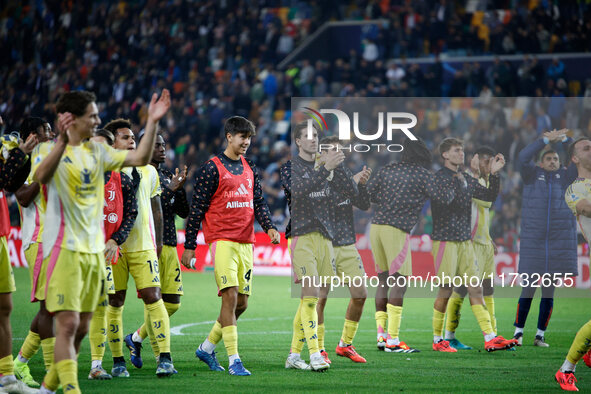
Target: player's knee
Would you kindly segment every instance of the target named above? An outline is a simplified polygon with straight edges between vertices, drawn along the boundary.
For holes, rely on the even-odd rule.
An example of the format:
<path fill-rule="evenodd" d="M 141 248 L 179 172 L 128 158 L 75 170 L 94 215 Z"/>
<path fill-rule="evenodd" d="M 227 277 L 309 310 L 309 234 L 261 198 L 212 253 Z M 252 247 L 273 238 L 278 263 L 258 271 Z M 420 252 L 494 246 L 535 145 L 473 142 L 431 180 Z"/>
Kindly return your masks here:
<path fill-rule="evenodd" d="M 57 333 L 67 337 L 76 337 L 80 321 L 79 322 L 79 317 L 73 314 L 69 314 L 68 316 L 59 316 L 57 323 Z"/>
<path fill-rule="evenodd" d="M 125 292 L 117 292 L 114 294 L 109 294 L 108 297 L 108 301 L 110 306 L 118 308 L 122 307 L 124 305 L 125 297 Z"/>
<path fill-rule="evenodd" d="M 156 287 L 151 287 L 153 288 L 148 288 L 140 290 L 140 295 L 145 304 L 151 304 L 156 302 L 162 299 L 160 291 L 160 289 Z"/>
<path fill-rule="evenodd" d="M 351 302 L 357 307 L 363 307 L 364 303 L 365 303 L 366 297 L 362 297 L 364 298 L 351 298 Z M 367 295 L 367 290 L 366 293 Z"/>

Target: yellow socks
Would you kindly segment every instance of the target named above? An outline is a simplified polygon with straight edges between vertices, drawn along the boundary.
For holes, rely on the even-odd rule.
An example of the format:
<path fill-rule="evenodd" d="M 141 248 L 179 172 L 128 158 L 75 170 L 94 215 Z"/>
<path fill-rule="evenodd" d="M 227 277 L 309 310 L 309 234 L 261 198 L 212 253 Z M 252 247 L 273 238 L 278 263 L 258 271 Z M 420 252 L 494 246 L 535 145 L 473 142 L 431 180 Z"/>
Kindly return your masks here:
<path fill-rule="evenodd" d="M 169 317 L 173 315 L 180 307 L 180 303 L 176 304 L 172 303 L 164 302 L 164 305 Z M 147 337 L 148 337 L 148 333 L 146 327 L 145 322 L 144 322 L 137 332 L 140 337 L 142 341 Z"/>
<path fill-rule="evenodd" d="M 158 300 L 157 302 L 146 305 L 148 312 L 152 329 L 156 339 L 161 353 L 170 353 L 170 324 L 168 314 L 162 300 Z"/>
<path fill-rule="evenodd" d="M 222 335 L 225 347 L 226 347 L 227 353 L 229 357 L 238 354 L 238 343 L 237 326 L 233 325 L 231 326 L 227 326 L 222 328 Z"/>
<path fill-rule="evenodd" d="M 497 323 L 495 315 L 495 308 L 494 297 L 492 296 L 484 296 L 484 301 L 487 309 L 490 316 L 491 325 L 494 332 L 497 333 Z"/>
<path fill-rule="evenodd" d="M 77 394 L 81 393 L 78 382 L 77 373 L 77 362 L 73 360 L 68 359 L 57 362 L 55 365 L 55 368 L 59 377 L 59 381 L 63 388 L 64 393 L 73 394 Z"/>
<path fill-rule="evenodd" d="M 14 367 L 12 355 L 8 355 L 0 360 L 0 376 L 3 376 L 14 375 Z"/>
<path fill-rule="evenodd" d="M 436 340 L 441 339 L 442 339 L 443 330 L 445 313 L 439 311 L 435 309 L 433 309 L 433 334 Z"/>
<path fill-rule="evenodd" d="M 166 310 L 169 317 L 176 313 L 179 309 L 181 304 L 180 303 L 176 304 L 174 303 L 170 303 L 165 301 L 163 302 Z"/>
<path fill-rule="evenodd" d="M 122 315 L 124 307 L 114 307 L 108 304 L 107 309 L 107 320 L 108 324 L 107 329 L 107 336 L 109 344 L 110 349 L 113 357 L 123 357 L 123 328 Z"/>
<path fill-rule="evenodd" d="M 89 337 L 91 356 L 91 361 L 102 360 L 105 352 L 105 344 L 107 336 L 106 331 L 107 322 L 106 317 L 106 307 L 102 302 L 95 311 L 90 322 L 89 331 Z"/>
<path fill-rule="evenodd" d="M 318 301 L 318 297 L 304 297 L 300 313 L 301 320 L 309 350 L 310 355 L 319 352 L 317 323 L 318 319 L 316 308 Z"/>
<path fill-rule="evenodd" d="M 322 324 L 318 324 L 317 334 L 318 338 L 318 345 L 320 350 L 325 350 L 324 342 L 325 334 L 325 326 L 323 322 Z"/>
<path fill-rule="evenodd" d="M 345 320 L 342 334 L 341 341 L 346 345 L 351 345 L 356 334 L 358 328 L 359 322 L 353 321 L 346 319 Z"/>
<path fill-rule="evenodd" d="M 295 353 L 300 354 L 306 341 L 304 331 L 301 320 L 301 309 L 303 304 L 303 300 L 301 298 L 299 305 L 293 320 L 293 330 L 292 341 L 290 351 L 290 353 Z"/>
<path fill-rule="evenodd" d="M 388 327 L 388 334 L 390 338 L 395 339 L 399 337 L 399 333 L 401 321 L 402 309 L 404 309 L 400 306 L 396 306 L 388 303 L 387 305 Z"/>
<path fill-rule="evenodd" d="M 152 324 L 150 322 L 149 312 L 145 303 L 144 305 L 144 323 L 141 327 L 145 330 L 146 336 L 141 338 L 143 339 L 147 336 L 148 337 L 154 354 L 157 359 L 160 353 L 160 349 L 152 328 Z"/>
<path fill-rule="evenodd" d="M 570 363 L 575 364 L 588 352 L 591 347 L 591 319 L 586 324 L 581 327 L 577 333 L 573 341 L 566 358 Z"/>
<path fill-rule="evenodd" d="M 490 316 L 484 305 L 477 304 L 472 305 L 472 310 L 474 314 L 482 332 L 487 336 L 493 334 L 494 334 L 493 330 L 491 325 Z"/>
<path fill-rule="evenodd" d="M 48 371 L 45 376 L 43 382 L 43 384 L 48 390 L 56 392 L 59 386 L 59 379 L 58 372 L 57 368 L 55 364 L 53 364 Z"/>
<path fill-rule="evenodd" d="M 41 345 L 45 367 L 48 372 L 52 366 L 54 362 L 54 353 L 55 341 L 55 337 L 52 337 L 41 340 Z M 54 391 L 56 390 L 51 390 Z"/>
<path fill-rule="evenodd" d="M 462 305 L 464 301 L 464 297 L 460 296 L 458 293 L 454 292 L 448 301 L 447 310 L 446 309 L 447 314 L 445 330 L 450 333 L 455 333 L 460 321 L 461 313 L 460 313 Z M 453 339 L 450 335 L 446 335 L 446 339 Z"/>
<path fill-rule="evenodd" d="M 41 341 L 38 333 L 36 333 L 29 331 L 27 336 L 20 350 L 19 355 L 28 361 L 36 354 L 40 346 Z"/>
<path fill-rule="evenodd" d="M 377 332 L 378 338 L 381 337 L 386 338 L 386 326 L 388 319 L 388 313 L 384 311 L 377 311 L 375 314 L 376 325 L 377 327 Z"/>

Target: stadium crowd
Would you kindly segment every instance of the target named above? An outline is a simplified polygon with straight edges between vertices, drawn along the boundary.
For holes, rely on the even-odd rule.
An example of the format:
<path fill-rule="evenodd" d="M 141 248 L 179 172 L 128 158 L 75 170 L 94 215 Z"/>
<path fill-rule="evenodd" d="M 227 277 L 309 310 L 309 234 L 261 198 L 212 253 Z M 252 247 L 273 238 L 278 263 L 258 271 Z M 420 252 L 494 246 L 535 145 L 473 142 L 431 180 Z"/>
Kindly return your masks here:
<path fill-rule="evenodd" d="M 246 1 L 210 1 L 66 3 L 37 1 L 29 5 L 10 3 L 0 16 L 0 52 L 8 55 L 0 58 L 0 112 L 7 132 L 17 129 L 23 117 L 34 115 L 53 120 L 55 99 L 65 91 L 85 89 L 96 92 L 101 119 L 130 118 L 136 134 L 146 118 L 147 104 L 144 100 L 151 90 L 172 85 L 172 106 L 163 123 L 165 131 L 167 168 L 189 165 L 189 176 L 222 145 L 222 121 L 232 114 L 242 115 L 254 120 L 258 130 L 249 154 L 262 170 L 262 186 L 269 200 L 274 223 L 282 230 L 286 224 L 285 201 L 280 185 L 278 169 L 288 158 L 290 138 L 286 128 L 279 126 L 290 118 L 290 97 L 299 96 L 421 97 L 456 96 L 476 97 L 485 104 L 495 97 L 523 95 L 542 97 L 591 96 L 591 83 L 587 83 L 577 92 L 569 89 L 568 71 L 558 57 L 545 69 L 535 56 L 525 56 L 518 68 L 498 58 L 487 69 L 477 62 L 464 64 L 450 83 L 444 81 L 444 67 L 439 60 L 426 67 L 408 63 L 403 59 L 443 53 L 453 55 L 588 52 L 591 27 L 588 4 L 580 1 L 580 5 L 539 3 L 533 10 L 521 4 L 514 10 L 466 13 L 445 0 L 411 3 L 399 1 L 315 2 L 259 2 L 256 8 Z M 461 136 L 471 142 L 467 149 L 486 142 L 507 156 L 508 164 L 493 224 L 493 235 L 506 237 L 505 246 L 512 250 L 518 233 L 521 183 L 513 165 L 516 152 L 542 131 L 531 117 L 522 124 L 507 126 L 506 114 L 499 110 L 498 127 L 487 133 L 469 126 L 470 133 L 455 131 L 467 123 L 457 112 L 450 113 L 443 102 L 438 109 L 441 115 L 434 138 L 426 140 L 432 149 L 440 142 L 436 135 Z M 348 19 L 386 19 L 388 24 L 380 25 L 374 38 L 367 38 L 361 52 L 331 62 L 300 60 L 281 70 L 276 65 L 324 21 Z M 430 233 L 429 215 L 416 232 Z M 9 203 L 17 221 L 15 201 Z M 494 4 L 499 8 L 508 6 L 501 1 Z M 388 60 L 401 57 L 401 63 Z"/>

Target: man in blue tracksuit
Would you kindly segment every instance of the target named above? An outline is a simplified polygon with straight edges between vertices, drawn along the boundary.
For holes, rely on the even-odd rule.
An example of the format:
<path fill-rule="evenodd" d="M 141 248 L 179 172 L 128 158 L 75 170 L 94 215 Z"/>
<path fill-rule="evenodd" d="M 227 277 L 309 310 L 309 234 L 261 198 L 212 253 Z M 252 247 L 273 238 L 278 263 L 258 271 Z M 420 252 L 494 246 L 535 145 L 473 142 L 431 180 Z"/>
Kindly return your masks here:
<path fill-rule="evenodd" d="M 523 190 L 519 266 L 518 271 L 522 279 L 522 291 L 519 299 L 514 326 L 516 327 L 514 336 L 521 346 L 523 339 L 523 330 L 536 288 L 541 286 L 542 296 L 539 309 L 538 329 L 534 342 L 535 346 L 546 347 L 550 346 L 545 342 L 544 336 L 552 311 L 553 303 L 554 285 L 543 286 L 541 280 L 536 284 L 536 279 L 545 274 L 554 281 L 555 274 L 564 280 L 565 274 L 577 276 L 577 254 L 576 221 L 566 204 L 564 196 L 567 188 L 577 178 L 577 168 L 572 162 L 568 168 L 560 166 L 558 154 L 552 150 L 548 150 L 543 153 L 539 165 L 535 164 L 533 160 L 548 144 L 560 141 L 567 143 L 571 142 L 564 134 L 566 130 L 555 131 L 543 133 L 542 137 L 528 145 L 517 156 L 521 166 L 521 174 L 524 185 Z"/>

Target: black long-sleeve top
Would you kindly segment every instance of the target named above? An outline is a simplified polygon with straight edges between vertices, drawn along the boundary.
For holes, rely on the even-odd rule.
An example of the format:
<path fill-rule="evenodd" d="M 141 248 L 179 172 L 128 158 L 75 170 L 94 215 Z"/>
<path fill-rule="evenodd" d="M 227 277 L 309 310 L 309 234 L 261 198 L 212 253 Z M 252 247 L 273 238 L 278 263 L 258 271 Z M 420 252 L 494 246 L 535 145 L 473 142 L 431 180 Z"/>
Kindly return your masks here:
<path fill-rule="evenodd" d="M 30 170 L 30 166 L 25 166 L 29 161 L 29 156 L 23 152 L 20 148 L 17 147 L 10 150 L 8 157 L 4 160 L 0 160 L 0 189 L 5 189 L 12 192 L 16 191 L 24 182 Z"/>
<path fill-rule="evenodd" d="M 126 241 L 129 234 L 134 225 L 138 213 L 138 209 L 136 195 L 136 189 L 130 177 L 121 171 L 121 185 L 123 200 L 123 218 L 120 227 L 110 236 L 119 246 Z M 105 185 L 109 182 L 111 176 L 111 172 L 106 172 L 104 175 Z"/>
<path fill-rule="evenodd" d="M 186 234 L 185 249 L 195 250 L 197 243 L 197 234 L 202 221 L 210 205 L 211 199 L 217 190 L 219 182 L 219 173 L 215 164 L 211 159 L 197 171 L 189 216 L 186 229 Z M 257 168 L 251 160 L 245 158 L 252 170 L 254 175 L 253 200 L 255 218 L 266 233 L 270 229 L 276 229 L 272 222 L 269 208 L 263 195 L 258 173 Z M 243 171 L 242 161 L 229 159 L 225 154 L 222 153 L 217 156 L 228 171 L 235 175 L 240 175 Z"/>
<path fill-rule="evenodd" d="M 335 170 L 335 179 L 346 179 L 350 181 L 345 184 L 350 187 L 352 182 L 357 187 L 351 188 L 351 197 L 345 196 L 335 187 L 333 200 L 335 212 L 335 222 L 333 246 L 342 246 L 354 244 L 356 240 L 355 225 L 354 221 L 353 206 L 363 210 L 368 210 L 370 207 L 370 196 L 366 185 L 356 184 L 352 180 L 352 173 L 346 168 L 340 167 Z"/>
<path fill-rule="evenodd" d="M 392 162 L 380 169 L 370 181 L 368 187 L 371 198 L 371 202 L 375 204 L 375 213 L 371 223 L 392 226 L 406 232 L 410 233 L 419 220 L 419 215 L 427 199 L 438 201 L 443 205 L 448 205 L 453 197 L 453 190 L 440 187 L 434 181 L 434 175 L 422 166 L 416 164 Z"/>
<path fill-rule="evenodd" d="M 185 190 L 181 188 L 175 192 L 169 188 L 173 175 L 171 172 L 163 168 L 158 168 L 158 170 L 162 191 L 160 198 L 162 208 L 163 220 L 163 244 L 168 246 L 177 247 L 177 238 L 175 222 L 175 214 L 185 219 L 189 214 L 190 209 Z"/>
<path fill-rule="evenodd" d="M 282 186 L 284 189 L 289 211 L 291 216 L 291 214 L 291 171 L 291 161 L 287 161 L 285 164 L 280 167 L 280 177 Z M 291 217 L 286 227 L 285 234 L 285 238 L 290 238 L 291 234 Z"/>
<path fill-rule="evenodd" d="M 454 195 L 453 199 L 449 205 L 442 204 L 436 201 L 432 201 L 433 228 L 432 239 L 440 241 L 466 241 L 471 239 L 471 205 L 473 197 L 485 201 L 493 202 L 496 198 L 498 194 L 500 181 L 498 175 L 489 175 L 489 187 L 487 188 L 479 184 L 478 180 L 474 178 L 464 171 L 465 184 L 453 176 L 457 173 L 445 167 L 444 167 L 436 173 L 434 178 L 439 187 L 445 188 L 453 190 Z"/>
<path fill-rule="evenodd" d="M 286 177 L 287 163 L 284 167 L 284 171 L 281 172 L 282 184 L 289 196 L 291 220 L 290 236 L 298 236 L 317 231 L 330 240 L 335 240 L 335 191 L 339 192 L 344 198 L 351 198 L 358 193 L 357 187 L 351 178 L 348 178 L 342 170 L 342 166 L 334 170 L 333 179 L 329 181 L 330 173 L 323 165 L 315 170 L 313 161 L 306 161 L 297 155 L 291 162 L 290 178 Z"/>

